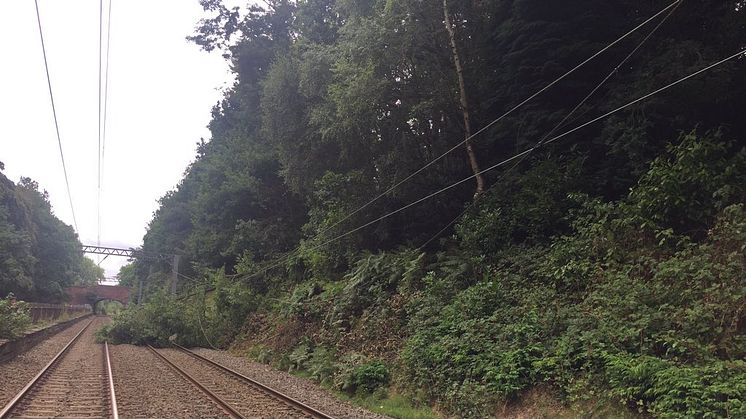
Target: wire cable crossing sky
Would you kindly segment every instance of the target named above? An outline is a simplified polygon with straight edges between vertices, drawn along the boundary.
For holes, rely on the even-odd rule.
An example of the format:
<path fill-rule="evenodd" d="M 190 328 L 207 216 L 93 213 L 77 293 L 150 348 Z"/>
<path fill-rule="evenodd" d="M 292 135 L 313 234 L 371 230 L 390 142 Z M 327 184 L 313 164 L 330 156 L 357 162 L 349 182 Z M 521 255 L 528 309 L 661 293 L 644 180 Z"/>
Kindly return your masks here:
<path fill-rule="evenodd" d="M 0 36 L 8 40 L 3 49 L 4 66 L 0 70 L 0 159 L 5 165 L 4 174 L 13 181 L 29 176 L 47 191 L 56 216 L 74 227 L 83 243 L 126 248 L 139 246 L 160 197 L 177 185 L 184 171 L 195 158 L 195 144 L 202 138 L 209 140 L 211 135 L 207 128 L 211 110 L 235 79 L 228 64 L 219 54 L 208 54 L 186 39 L 205 12 L 198 2 L 133 0 L 103 4 L 103 29 L 99 28 L 100 1 L 63 2 L 52 0 L 37 0 L 33 2 L 2 2 L 0 13 L 9 18 L 0 27 Z M 98 98 L 99 32 L 102 36 L 101 165 L 101 229 L 99 237 L 98 214 Z M 102 262 L 107 278 L 115 275 L 127 259 L 110 257 Z M 46 114 L 53 100 L 52 115 Z"/>
<path fill-rule="evenodd" d="M 67 194 L 72 215 L 73 222 L 76 232 L 79 232 L 77 221 L 75 214 L 75 208 L 73 201 L 63 149 L 60 133 L 58 120 L 51 81 L 49 73 L 49 69 L 41 19 L 39 11 L 38 0 L 35 0 L 35 6 L 41 46 L 43 56 L 50 101 L 53 115 L 55 128 L 59 151 L 65 182 Z"/>

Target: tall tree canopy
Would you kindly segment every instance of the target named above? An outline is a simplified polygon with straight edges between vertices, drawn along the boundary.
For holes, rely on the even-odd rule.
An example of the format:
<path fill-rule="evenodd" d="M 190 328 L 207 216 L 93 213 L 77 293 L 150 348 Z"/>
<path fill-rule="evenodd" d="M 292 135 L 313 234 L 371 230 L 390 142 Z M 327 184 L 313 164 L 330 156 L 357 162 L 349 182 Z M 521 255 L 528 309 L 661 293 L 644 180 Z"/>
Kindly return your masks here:
<path fill-rule="evenodd" d="M 183 254 L 182 281 L 190 290 L 170 300 L 162 294 L 172 267 L 164 261 L 139 260 L 121 272 L 123 283 L 142 286 L 145 301 L 114 327 L 128 342 L 167 342 L 176 331 L 182 344 L 234 345 L 282 367 L 307 368 L 314 377 L 354 393 L 356 382 L 371 389 L 391 379 L 397 394 L 412 394 L 457 417 L 491 417 L 529 388 L 550 389 L 567 403 L 580 400 L 594 410 L 586 416 L 626 417 L 599 409 L 605 398 L 658 417 L 745 417 L 746 384 L 746 289 L 744 285 L 746 233 L 746 61 L 743 56 L 551 143 L 484 175 L 482 186 L 469 176 L 537 144 L 549 135 L 564 132 L 745 48 L 746 18 L 743 1 L 529 0 L 458 1 L 386 0 L 275 0 L 243 10 L 226 8 L 219 0 L 200 0 L 208 15 L 190 39 L 207 51 L 220 51 L 231 64 L 237 81 L 213 109 L 210 140 L 198 143 L 196 158 L 177 187 L 163 197 L 144 238 L 144 251 Z M 493 125 L 501 115 L 669 4 L 671 8 L 588 64 Z M 446 191 L 398 212 L 405 206 L 442 189 Z M 471 149 L 460 145 L 472 132 Z"/>
<path fill-rule="evenodd" d="M 12 292 L 18 297 L 26 300 L 47 302 L 60 301 L 64 298 L 64 287 L 75 284 L 94 284 L 105 276 L 102 269 L 83 256 L 78 238 L 72 227 L 65 224 L 54 216 L 46 191 L 40 191 L 38 183 L 28 178 L 22 178 L 16 185 L 0 172 L 0 297 Z"/>
<path fill-rule="evenodd" d="M 184 254 L 196 266 L 223 267 L 233 273 L 240 261 L 251 264 L 272 260 L 303 243 L 309 248 L 473 173 L 466 150 L 458 149 L 363 210 L 349 214 L 465 138 L 463 93 L 467 95 L 472 133 L 476 131 L 668 3 L 664 1 L 649 2 L 576 0 L 553 4 L 535 0 L 436 3 L 418 1 L 342 0 L 269 1 L 266 7 L 252 6 L 243 12 L 225 7 L 219 0 L 201 0 L 208 14 L 190 39 L 208 51 L 220 50 L 231 63 L 237 82 L 213 109 L 212 138 L 198 145 L 196 159 L 177 188 L 163 197 L 143 242 L 146 251 Z M 612 200 L 623 195 L 670 139 L 689 129 L 721 129 L 724 134 L 744 132 L 744 66 L 733 62 L 673 90 L 583 130 L 537 152 L 515 169 L 519 174 L 538 161 L 548 158 L 576 165 L 566 185 Z M 746 33 L 742 3 L 732 1 L 683 2 L 642 47 L 562 128 L 569 128 L 650 91 L 741 48 Z M 474 156 L 484 168 L 535 144 L 577 104 L 660 20 L 656 21 L 472 140 Z M 345 267 L 344 254 L 422 244 L 449 223 L 473 197 L 473 181 L 321 248 L 338 268 Z M 142 277 L 171 267 L 142 261 L 137 270 Z M 500 170 L 485 174 L 488 187 L 503 178 Z M 444 15 L 450 18 L 451 28 L 444 26 Z"/>

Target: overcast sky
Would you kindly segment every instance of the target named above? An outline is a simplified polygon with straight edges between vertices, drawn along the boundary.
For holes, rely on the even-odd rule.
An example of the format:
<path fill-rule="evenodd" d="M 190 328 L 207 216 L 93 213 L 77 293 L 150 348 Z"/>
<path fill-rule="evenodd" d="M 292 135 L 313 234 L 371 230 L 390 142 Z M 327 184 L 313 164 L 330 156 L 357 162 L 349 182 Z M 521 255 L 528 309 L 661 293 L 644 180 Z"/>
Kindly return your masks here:
<path fill-rule="evenodd" d="M 204 13 L 197 0 L 113 0 L 112 10 L 107 129 L 102 206 L 101 246 L 139 247 L 159 198 L 177 184 L 195 153 L 195 145 L 201 137 L 209 138 L 210 111 L 232 80 L 227 64 L 219 53 L 208 54 L 186 40 Z M 60 130 L 80 238 L 84 244 L 96 244 L 97 234 L 98 66 L 99 2 L 95 0 L 38 0 Z M 21 176 L 31 177 L 49 192 L 54 213 L 67 224 L 73 223 L 57 144 L 33 0 L 7 0 L 0 3 L 0 157 L 5 166 L 4 174 L 16 183 Z M 102 262 L 108 276 L 114 276 L 126 259 L 110 257 Z"/>

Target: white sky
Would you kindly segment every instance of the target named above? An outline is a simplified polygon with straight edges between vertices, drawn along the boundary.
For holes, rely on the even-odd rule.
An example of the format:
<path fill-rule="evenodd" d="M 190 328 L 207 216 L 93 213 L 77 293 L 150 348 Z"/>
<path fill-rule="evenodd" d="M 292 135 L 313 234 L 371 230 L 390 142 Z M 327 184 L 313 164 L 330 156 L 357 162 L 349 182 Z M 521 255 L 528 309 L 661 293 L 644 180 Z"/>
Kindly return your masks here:
<path fill-rule="evenodd" d="M 202 137 L 209 139 L 208 123 L 212 106 L 222 97 L 221 89 L 233 82 L 226 63 L 219 53 L 207 53 L 185 40 L 204 13 L 196 0 L 113 0 L 112 8 L 106 152 L 102 204 L 101 246 L 139 247 L 159 197 L 175 186 L 195 154 L 195 144 Z M 99 4 L 98 0 L 38 0 L 62 142 L 81 242 L 96 245 L 97 237 L 98 63 Z M 73 223 L 63 176 L 47 86 L 33 0 L 9 0 L 0 2 L 0 159 L 5 165 L 5 175 L 15 182 L 22 176 L 31 177 L 49 192 L 54 213 L 67 224 Z M 108 277 L 115 275 L 126 260 L 120 257 L 108 257 L 102 264 Z"/>

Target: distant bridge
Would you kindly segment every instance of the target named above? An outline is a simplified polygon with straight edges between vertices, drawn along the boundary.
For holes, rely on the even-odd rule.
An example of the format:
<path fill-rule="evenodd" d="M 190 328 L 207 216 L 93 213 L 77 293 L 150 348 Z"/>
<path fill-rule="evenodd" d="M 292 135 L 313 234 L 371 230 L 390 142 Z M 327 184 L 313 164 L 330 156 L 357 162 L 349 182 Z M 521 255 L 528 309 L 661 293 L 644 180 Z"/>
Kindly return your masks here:
<path fill-rule="evenodd" d="M 175 254 L 155 253 L 145 252 L 141 250 L 131 248 L 127 249 L 87 245 L 83 245 L 81 250 L 85 253 L 104 255 L 104 257 L 99 263 L 109 256 L 119 256 L 126 257 L 130 259 L 140 258 L 145 259 L 151 259 L 168 261 L 170 259 L 172 270 L 170 284 L 171 293 L 175 293 L 177 288 L 179 271 L 180 260 L 181 256 Z M 142 281 L 138 281 L 138 304 L 141 299 L 142 293 Z M 129 289 L 127 289 L 127 294 L 129 297 Z M 116 300 L 121 302 L 126 305 L 126 302 Z M 97 287 L 104 287 L 102 284 Z"/>
<path fill-rule="evenodd" d="M 130 288 L 122 286 L 98 285 L 93 286 L 77 286 L 67 287 L 65 291 L 69 299 L 68 304 L 78 305 L 89 304 L 93 306 L 100 301 L 105 300 L 111 300 L 118 301 L 124 305 L 128 304 L 130 296 Z"/>

